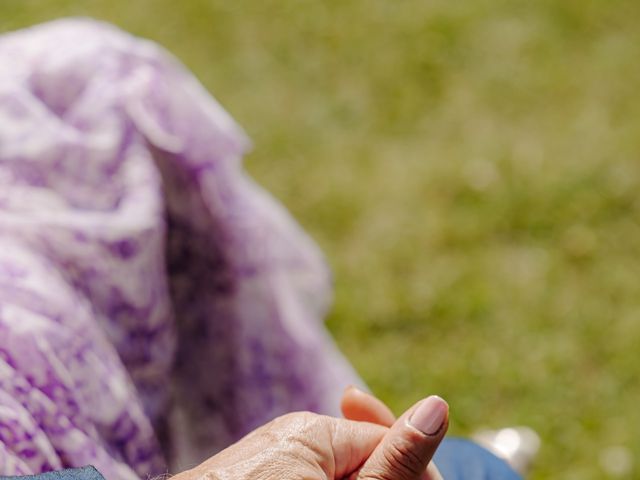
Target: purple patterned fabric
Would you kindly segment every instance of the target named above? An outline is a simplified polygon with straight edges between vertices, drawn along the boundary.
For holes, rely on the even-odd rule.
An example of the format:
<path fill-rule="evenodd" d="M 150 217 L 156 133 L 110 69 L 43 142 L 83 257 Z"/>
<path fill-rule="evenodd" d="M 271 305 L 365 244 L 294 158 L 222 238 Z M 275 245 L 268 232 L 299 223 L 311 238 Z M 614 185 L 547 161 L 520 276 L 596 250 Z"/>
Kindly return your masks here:
<path fill-rule="evenodd" d="M 177 61 L 153 43 L 134 38 L 110 26 L 88 20 L 63 20 L 0 36 L 0 475 L 23 474 L 93 464 L 110 480 L 141 478 L 195 463 L 273 417 L 287 411 L 305 409 L 335 414 L 344 385 L 359 382 L 350 366 L 337 351 L 321 323 L 330 297 L 330 277 L 319 250 L 281 207 L 242 172 L 241 157 L 250 144 L 241 129 Z"/>

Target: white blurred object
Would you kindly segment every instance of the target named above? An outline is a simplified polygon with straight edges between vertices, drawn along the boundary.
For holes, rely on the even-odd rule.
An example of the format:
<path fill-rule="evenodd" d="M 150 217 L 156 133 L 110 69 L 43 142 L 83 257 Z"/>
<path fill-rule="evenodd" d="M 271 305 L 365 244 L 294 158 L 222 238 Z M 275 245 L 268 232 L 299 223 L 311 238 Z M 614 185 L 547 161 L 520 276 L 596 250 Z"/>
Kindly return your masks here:
<path fill-rule="evenodd" d="M 471 437 L 474 441 L 497 456 L 505 460 L 514 470 L 523 475 L 529 470 L 531 464 L 538 452 L 541 444 L 540 437 L 535 431 L 528 427 L 522 426 L 492 430 L 482 430 L 476 433 Z"/>
<path fill-rule="evenodd" d="M 629 477 L 633 467 L 633 457 L 629 449 L 623 446 L 611 446 L 604 449 L 601 453 L 599 458 L 602 469 L 609 475 L 613 477 Z"/>

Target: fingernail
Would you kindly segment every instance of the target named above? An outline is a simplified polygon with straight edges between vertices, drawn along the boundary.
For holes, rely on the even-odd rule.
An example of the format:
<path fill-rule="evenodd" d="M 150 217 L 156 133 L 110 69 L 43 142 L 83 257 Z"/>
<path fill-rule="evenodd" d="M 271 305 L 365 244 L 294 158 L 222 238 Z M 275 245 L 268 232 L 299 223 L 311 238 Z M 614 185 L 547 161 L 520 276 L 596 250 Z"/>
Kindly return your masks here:
<path fill-rule="evenodd" d="M 421 402 L 408 421 L 410 425 L 427 435 L 433 436 L 439 432 L 443 425 L 446 419 L 448 411 L 448 404 L 441 398 L 437 396 L 430 396 Z"/>
<path fill-rule="evenodd" d="M 362 389 L 358 388 L 356 385 L 350 384 L 345 388 L 344 392 L 346 392 L 350 390 L 355 390 L 355 391 L 364 393 Z"/>

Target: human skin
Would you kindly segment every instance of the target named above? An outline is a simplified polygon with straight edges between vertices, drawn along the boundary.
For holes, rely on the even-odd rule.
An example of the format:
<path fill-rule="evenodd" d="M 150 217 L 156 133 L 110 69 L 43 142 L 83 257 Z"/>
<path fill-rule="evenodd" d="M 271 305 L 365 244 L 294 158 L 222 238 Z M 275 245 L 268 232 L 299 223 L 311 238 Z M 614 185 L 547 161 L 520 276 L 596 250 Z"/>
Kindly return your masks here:
<path fill-rule="evenodd" d="M 380 400 L 376 397 L 353 386 L 349 386 L 344 392 L 341 402 L 341 410 L 345 418 L 352 420 L 372 423 L 388 427 L 392 426 L 396 420 L 395 416 L 385 403 Z M 442 480 L 442 476 L 436 466 L 434 462 L 430 462 L 426 470 L 423 480 Z"/>
<path fill-rule="evenodd" d="M 431 396 L 415 404 L 388 428 L 371 422 L 336 418 L 305 412 L 287 414 L 268 423 L 198 466 L 175 476 L 176 480 L 289 480 L 297 479 L 314 480 L 411 480 L 437 479 L 425 471 L 448 426 L 448 406 L 440 397 Z M 360 405 L 358 412 L 366 413 L 369 403 L 347 395 L 347 405 Z M 374 407 L 373 413 L 377 415 L 382 411 Z M 389 420 L 392 416 L 378 419 Z"/>

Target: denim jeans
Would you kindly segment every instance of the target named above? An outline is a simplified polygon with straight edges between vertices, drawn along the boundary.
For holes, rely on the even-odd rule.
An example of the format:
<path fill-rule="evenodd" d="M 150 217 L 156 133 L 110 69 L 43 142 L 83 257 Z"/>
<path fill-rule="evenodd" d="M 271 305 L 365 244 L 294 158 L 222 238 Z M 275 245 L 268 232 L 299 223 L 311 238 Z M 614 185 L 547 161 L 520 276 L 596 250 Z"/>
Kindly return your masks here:
<path fill-rule="evenodd" d="M 33 475 L 13 477 L 0 476 L 0 480 L 49 480 L 104 480 L 101 474 L 92 466 L 86 466 L 86 467 L 62 470 Z"/>
<path fill-rule="evenodd" d="M 485 449 L 470 441 L 457 438 L 445 438 L 434 455 L 434 461 L 445 480 L 521 480 L 520 476 L 503 461 Z"/>

